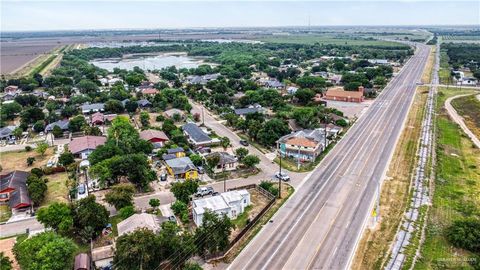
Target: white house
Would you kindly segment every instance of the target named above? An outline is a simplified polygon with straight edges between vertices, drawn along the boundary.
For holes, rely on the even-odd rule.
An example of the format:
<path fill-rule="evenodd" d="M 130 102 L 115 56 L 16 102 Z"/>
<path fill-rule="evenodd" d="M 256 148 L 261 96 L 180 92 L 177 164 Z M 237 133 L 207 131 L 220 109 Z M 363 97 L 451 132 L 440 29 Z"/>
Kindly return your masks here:
<path fill-rule="evenodd" d="M 236 190 L 222 193 L 219 195 L 201 199 L 193 200 L 192 204 L 193 220 L 197 226 L 201 226 L 203 219 L 204 214 L 207 209 L 219 215 L 226 214 L 229 218 L 234 219 L 238 217 L 238 215 L 242 214 L 247 206 L 251 204 L 249 191 L 245 190 Z"/>
<path fill-rule="evenodd" d="M 478 80 L 476 78 L 472 77 L 462 77 L 457 81 L 457 85 L 472 86 L 476 86 L 478 82 Z"/>

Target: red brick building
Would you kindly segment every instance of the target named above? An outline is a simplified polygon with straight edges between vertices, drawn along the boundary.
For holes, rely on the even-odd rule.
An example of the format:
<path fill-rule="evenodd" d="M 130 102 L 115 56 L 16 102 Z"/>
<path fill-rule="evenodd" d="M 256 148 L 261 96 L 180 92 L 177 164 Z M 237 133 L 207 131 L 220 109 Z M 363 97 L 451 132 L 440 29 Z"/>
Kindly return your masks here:
<path fill-rule="evenodd" d="M 359 103 L 364 101 L 364 87 L 360 86 L 358 90 L 359 91 L 346 91 L 341 88 L 334 88 L 327 90 L 327 91 L 324 98 L 327 100 L 341 101 L 348 102 L 355 102 Z"/>

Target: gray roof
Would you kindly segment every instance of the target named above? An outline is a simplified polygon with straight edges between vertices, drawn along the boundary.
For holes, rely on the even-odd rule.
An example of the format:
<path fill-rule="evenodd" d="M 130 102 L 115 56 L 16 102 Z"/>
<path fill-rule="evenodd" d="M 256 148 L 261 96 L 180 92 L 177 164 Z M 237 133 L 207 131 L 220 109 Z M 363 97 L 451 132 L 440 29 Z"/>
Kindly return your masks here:
<path fill-rule="evenodd" d="M 163 154 L 162 157 L 163 160 L 168 160 L 177 158 L 176 157 L 176 155 L 174 154 Z"/>
<path fill-rule="evenodd" d="M 237 159 L 232 155 L 226 152 L 215 152 L 207 155 L 205 156 L 208 157 L 219 156 L 219 165 L 223 165 L 231 163 L 237 162 Z"/>
<path fill-rule="evenodd" d="M 16 126 L 7 126 L 0 129 L 0 138 L 4 138 L 12 136 L 12 132 L 15 130 Z"/>
<path fill-rule="evenodd" d="M 192 123 L 188 123 L 183 126 L 182 127 L 183 131 L 188 135 L 190 139 L 194 141 L 195 143 L 199 143 L 211 141 L 211 138 L 196 125 L 197 124 Z"/>
<path fill-rule="evenodd" d="M 185 152 L 186 151 L 182 148 L 180 147 L 175 148 L 167 149 L 167 153 L 169 154 L 173 154 L 181 152 Z"/>
<path fill-rule="evenodd" d="M 151 102 L 145 99 L 140 99 L 142 100 L 138 100 L 137 103 L 137 104 L 141 107 L 151 106 L 152 104 Z"/>
<path fill-rule="evenodd" d="M 263 112 L 263 108 L 254 107 L 252 108 L 244 108 L 236 109 L 234 110 L 235 114 L 240 115 L 245 115 L 253 113 L 261 113 Z"/>
<path fill-rule="evenodd" d="M 192 161 L 191 161 L 189 157 L 180 157 L 182 158 L 178 158 L 167 160 L 165 161 L 170 168 L 172 168 L 173 174 L 176 175 L 178 174 L 182 174 L 191 170 L 195 170 L 196 168 Z"/>
<path fill-rule="evenodd" d="M 103 111 L 104 109 L 104 103 L 95 103 L 91 104 L 85 104 L 81 106 L 80 105 L 82 112 L 99 111 Z"/>
<path fill-rule="evenodd" d="M 284 85 L 280 82 L 276 80 L 269 80 L 265 82 L 265 84 L 266 86 L 274 88 L 283 87 Z"/>
<path fill-rule="evenodd" d="M 306 129 L 300 130 L 284 136 L 279 139 L 278 142 L 283 143 L 289 139 L 295 137 L 301 137 L 313 140 L 314 141 L 318 144 L 318 143 L 322 143 L 323 144 L 325 140 L 325 131 L 322 129 L 317 128 L 319 129 Z"/>
<path fill-rule="evenodd" d="M 45 132 L 49 132 L 53 130 L 54 126 L 58 126 L 63 130 L 68 130 L 69 126 L 69 120 L 67 119 L 63 120 L 61 120 L 48 124 L 45 128 Z"/>

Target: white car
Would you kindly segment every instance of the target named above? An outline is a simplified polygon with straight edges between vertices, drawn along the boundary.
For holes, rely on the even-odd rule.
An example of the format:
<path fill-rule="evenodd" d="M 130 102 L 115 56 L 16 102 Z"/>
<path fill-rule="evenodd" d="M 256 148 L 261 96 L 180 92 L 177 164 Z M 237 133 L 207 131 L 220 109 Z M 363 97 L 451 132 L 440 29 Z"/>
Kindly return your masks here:
<path fill-rule="evenodd" d="M 290 181 L 290 178 L 286 173 L 282 172 L 278 172 L 275 174 L 275 178 L 279 179 L 286 182 L 286 181 Z"/>

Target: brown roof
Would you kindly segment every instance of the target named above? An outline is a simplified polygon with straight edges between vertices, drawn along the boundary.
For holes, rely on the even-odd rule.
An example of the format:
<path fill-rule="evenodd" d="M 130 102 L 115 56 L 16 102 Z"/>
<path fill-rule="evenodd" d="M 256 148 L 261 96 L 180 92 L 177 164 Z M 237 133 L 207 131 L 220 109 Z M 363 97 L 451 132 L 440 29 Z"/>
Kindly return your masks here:
<path fill-rule="evenodd" d="M 166 134 L 162 131 L 150 129 L 151 130 L 144 130 L 140 132 L 140 138 L 144 140 L 150 140 L 156 138 L 165 140 L 169 140 L 169 139 Z"/>
<path fill-rule="evenodd" d="M 318 144 L 314 141 L 303 137 L 293 137 L 286 141 L 286 144 L 305 147 L 311 147 L 315 148 L 317 145 Z"/>
<path fill-rule="evenodd" d="M 361 99 L 359 98 L 363 97 L 363 93 L 358 91 L 346 91 L 336 88 L 327 90 L 326 95 L 328 98 L 329 96 L 334 97 L 339 97 L 356 98 Z"/>
<path fill-rule="evenodd" d="M 87 253 L 81 253 L 75 256 L 74 270 L 90 270 L 90 259 Z"/>
<path fill-rule="evenodd" d="M 94 123 L 100 122 L 103 123 L 104 121 L 104 114 L 100 112 L 97 112 L 93 114 L 91 118 L 91 122 Z"/>
<path fill-rule="evenodd" d="M 147 89 L 143 89 L 142 92 L 144 94 L 157 94 L 159 91 L 157 89 L 153 88 L 145 88 Z"/>
<path fill-rule="evenodd" d="M 88 149 L 94 150 L 95 149 L 100 145 L 104 145 L 106 141 L 106 137 L 98 136 L 82 136 L 84 137 L 74 138 L 69 144 L 69 149 L 71 153 L 76 154 Z"/>

